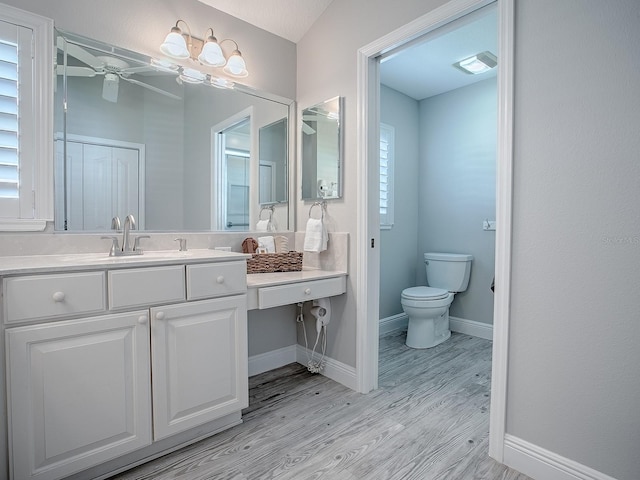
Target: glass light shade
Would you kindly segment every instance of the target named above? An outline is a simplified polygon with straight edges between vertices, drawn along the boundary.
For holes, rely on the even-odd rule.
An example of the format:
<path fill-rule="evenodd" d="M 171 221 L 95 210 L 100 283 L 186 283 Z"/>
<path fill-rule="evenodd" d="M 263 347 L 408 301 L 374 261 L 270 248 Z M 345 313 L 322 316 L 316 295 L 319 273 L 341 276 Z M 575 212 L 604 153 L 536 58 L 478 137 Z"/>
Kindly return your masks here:
<path fill-rule="evenodd" d="M 234 84 L 233 82 L 224 78 L 218 77 L 211 77 L 210 82 L 211 86 L 218 88 L 225 89 L 229 89 L 233 88 Z"/>
<path fill-rule="evenodd" d="M 206 79 L 206 74 L 203 73 L 195 69 L 189 68 L 184 68 L 182 74 L 178 77 L 185 82 L 194 84 L 201 83 Z"/>
<path fill-rule="evenodd" d="M 199 56 L 198 55 L 198 60 L 203 64 L 209 66 L 216 67 L 220 67 L 227 63 L 220 46 L 214 37 L 209 37 L 205 43 Z"/>
<path fill-rule="evenodd" d="M 244 60 L 239 51 L 235 50 L 231 55 L 228 60 L 224 70 L 227 74 L 237 77 L 244 77 L 248 76 L 248 72 L 246 69 L 246 65 Z"/>
<path fill-rule="evenodd" d="M 180 30 L 174 27 L 170 33 L 166 37 L 163 43 L 160 47 L 160 50 L 167 56 L 178 59 L 185 59 L 190 57 L 190 54 L 183 36 L 181 35 Z"/>

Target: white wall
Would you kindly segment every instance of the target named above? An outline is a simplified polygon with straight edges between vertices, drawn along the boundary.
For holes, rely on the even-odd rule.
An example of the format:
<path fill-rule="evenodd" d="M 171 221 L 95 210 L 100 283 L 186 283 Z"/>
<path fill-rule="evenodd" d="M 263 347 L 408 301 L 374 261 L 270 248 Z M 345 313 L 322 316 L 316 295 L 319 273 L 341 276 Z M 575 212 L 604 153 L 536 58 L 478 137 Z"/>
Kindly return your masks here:
<path fill-rule="evenodd" d="M 640 303 L 637 267 L 640 263 L 640 170 L 640 73 L 638 69 L 640 3 L 635 0 L 604 2 L 598 0 L 516 1 L 515 122 L 513 260 L 507 425 L 508 433 L 620 480 L 637 479 L 640 468 L 638 449 L 640 426 L 640 384 L 637 373 L 640 362 Z M 356 251 L 366 247 L 366 239 L 357 238 L 356 223 L 358 177 L 355 170 L 357 121 L 356 108 L 356 50 L 445 2 L 413 0 L 379 1 L 354 0 L 333 2 L 298 46 L 298 100 L 301 108 L 338 94 L 345 96 L 345 199 L 328 204 L 336 229 L 350 232 L 350 272 L 355 272 Z M 335 313 L 329 356 L 354 366 L 355 346 L 355 276 L 351 274 L 343 314 Z M 302 207 L 298 214 L 298 225 L 307 213 Z"/>
<path fill-rule="evenodd" d="M 402 289 L 416 285 L 417 272 L 424 265 L 418 257 L 418 233 L 420 218 L 418 214 L 419 156 L 419 143 L 420 127 L 418 105 L 418 101 L 381 84 L 381 96 L 380 100 L 381 122 L 394 127 L 395 131 L 394 203 L 394 226 L 389 230 L 381 230 L 380 237 L 380 319 L 403 313 L 400 301 Z"/>
<path fill-rule="evenodd" d="M 640 378 L 639 374 L 640 356 L 640 182 L 640 1 L 603 2 L 596 0 L 542 0 L 516 2 L 515 120 L 513 250 L 507 432 L 621 480 L 634 480 L 640 477 Z"/>
<path fill-rule="evenodd" d="M 493 293 L 489 290 L 495 271 L 495 231 L 483 231 L 482 226 L 484 219 L 495 220 L 497 113 L 497 86 L 495 77 L 420 101 L 420 185 L 418 198 L 419 212 L 419 230 L 418 253 L 422 261 L 422 253 L 429 251 L 473 254 L 470 282 L 467 291 L 456 294 L 450 309 L 451 316 L 489 324 L 493 323 Z M 417 271 L 417 284 L 426 285 L 426 271 L 420 267 Z"/>

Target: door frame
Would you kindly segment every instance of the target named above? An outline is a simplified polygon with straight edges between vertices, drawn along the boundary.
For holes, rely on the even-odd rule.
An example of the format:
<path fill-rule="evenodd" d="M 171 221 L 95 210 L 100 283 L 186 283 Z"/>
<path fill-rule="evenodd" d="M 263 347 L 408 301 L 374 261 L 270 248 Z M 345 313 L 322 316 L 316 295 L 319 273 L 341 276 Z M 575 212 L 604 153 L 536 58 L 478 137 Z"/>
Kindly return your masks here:
<path fill-rule="evenodd" d="M 366 393 L 378 387 L 379 290 L 380 268 L 379 241 L 378 176 L 379 162 L 378 158 L 380 113 L 379 60 L 380 56 L 469 13 L 494 2 L 494 0 L 452 0 L 445 4 L 359 49 L 357 56 L 357 177 L 367 181 L 359 182 L 357 216 L 357 254 L 356 327 L 357 331 L 356 354 L 356 378 L 358 392 Z M 513 112 L 514 0 L 496 0 L 498 7 L 498 56 L 500 60 L 497 78 L 498 106 L 498 138 L 496 178 L 496 251 L 492 374 L 489 444 L 489 455 L 499 462 L 503 462 L 506 412 L 512 223 Z"/>

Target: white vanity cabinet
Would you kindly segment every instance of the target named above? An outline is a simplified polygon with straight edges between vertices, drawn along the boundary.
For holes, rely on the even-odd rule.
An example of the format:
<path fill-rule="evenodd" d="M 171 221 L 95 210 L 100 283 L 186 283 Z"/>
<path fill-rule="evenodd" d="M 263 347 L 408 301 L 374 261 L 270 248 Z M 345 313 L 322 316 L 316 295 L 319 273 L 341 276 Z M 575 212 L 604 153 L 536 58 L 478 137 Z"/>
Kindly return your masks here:
<path fill-rule="evenodd" d="M 151 432 L 149 352 L 149 324 L 148 310 L 6 329 L 8 401 L 13 479 L 58 479 L 150 444 Z"/>
<path fill-rule="evenodd" d="M 151 309 L 152 334 L 153 408 L 154 440 L 157 440 L 239 410 L 248 406 L 248 361 L 247 342 L 246 297 L 242 295 Z"/>
<path fill-rule="evenodd" d="M 57 480 L 102 464 L 134 451 L 141 451 L 141 457 L 160 451 L 154 442 L 186 431 L 216 420 L 231 425 L 224 416 L 240 419 L 240 411 L 248 405 L 246 262 L 238 260 L 192 265 L 179 264 L 30 275 L 14 275 L 3 278 L 3 316 L 5 333 L 10 465 L 12 479 L 38 479 Z"/>

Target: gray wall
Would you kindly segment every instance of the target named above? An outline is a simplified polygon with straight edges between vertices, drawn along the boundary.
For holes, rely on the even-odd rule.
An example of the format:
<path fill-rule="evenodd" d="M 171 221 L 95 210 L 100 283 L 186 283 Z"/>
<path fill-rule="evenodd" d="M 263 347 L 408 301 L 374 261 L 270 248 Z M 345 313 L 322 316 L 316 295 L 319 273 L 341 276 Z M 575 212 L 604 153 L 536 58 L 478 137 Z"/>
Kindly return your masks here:
<path fill-rule="evenodd" d="M 394 215 L 394 226 L 389 230 L 380 230 L 380 319 L 403 313 L 400 298 L 403 289 L 416 285 L 417 270 L 423 267 L 417 255 L 418 247 L 418 227 L 420 220 L 418 213 L 419 156 L 419 142 L 420 128 L 418 102 L 411 98 L 382 84 L 380 103 L 381 122 L 395 127 L 395 159 L 394 178 L 395 182 L 394 200 L 395 204 Z"/>
<path fill-rule="evenodd" d="M 640 276 L 640 68 L 640 2 L 633 0 L 603 2 L 596 0 L 543 0 L 516 2 L 515 122 L 513 248 L 507 431 L 512 434 L 621 480 L 638 479 L 640 472 L 640 375 Z"/>
<path fill-rule="evenodd" d="M 482 230 L 483 219 L 495 220 L 497 113 L 496 77 L 471 85 L 420 101 L 420 184 L 418 200 L 419 210 L 419 228 L 418 255 L 422 261 L 422 253 L 428 251 L 472 254 L 474 257 L 468 289 L 456 295 L 449 314 L 456 317 L 493 324 L 493 294 L 490 290 L 495 264 L 495 232 Z M 417 285 L 426 285 L 426 271 L 420 267 L 417 271 Z"/>
<path fill-rule="evenodd" d="M 357 238 L 357 194 L 359 185 L 364 179 L 358 176 L 356 165 L 357 121 L 356 103 L 357 93 L 357 70 L 356 53 L 358 49 L 435 8 L 445 3 L 445 0 L 400 0 L 396 2 L 363 0 L 342 0 L 332 2 L 313 26 L 297 45 L 297 93 L 298 111 L 338 95 L 345 97 L 344 105 L 345 109 L 343 126 L 344 138 L 343 199 L 329 201 L 325 220 L 331 232 L 349 232 L 349 276 L 347 280 L 347 294 L 336 298 L 332 303 L 332 320 L 328 333 L 327 356 L 351 366 L 356 366 L 356 293 L 357 252 L 368 244 L 366 239 Z M 299 228 L 306 224 L 310 202 L 298 202 L 296 213 L 296 224 Z M 296 184 L 300 185 L 300 172 Z"/>
<path fill-rule="evenodd" d="M 637 267 L 640 263 L 640 233 L 638 224 L 640 199 L 640 134 L 640 74 L 638 70 L 640 2 L 631 0 L 604 3 L 598 0 L 516 1 L 515 122 L 513 260 L 507 420 L 508 433 L 621 480 L 635 479 L 640 469 L 638 446 L 640 390 L 636 366 L 640 365 L 640 303 Z M 350 232 L 350 272 L 356 272 L 355 253 L 366 245 L 366 239 L 358 239 L 356 226 L 358 176 L 355 168 L 357 120 L 356 103 L 356 50 L 445 2 L 416 0 L 379 1 L 351 0 L 332 3 L 307 35 L 298 44 L 298 101 L 301 108 L 338 94 L 345 96 L 345 196 L 327 207 L 336 230 Z M 350 276 L 342 314 L 335 311 L 329 338 L 329 356 L 355 366 L 355 274 Z M 303 226 L 307 209 L 298 208 L 297 224 Z"/>
<path fill-rule="evenodd" d="M 206 5 L 196 0 L 137 0 L 133 1 L 123 0 L 2 0 L 7 4 L 54 19 L 56 27 L 151 56 L 158 56 L 160 44 L 179 18 L 188 23 L 194 35 L 201 38 L 209 27 L 214 28 L 217 38 L 232 38 L 237 42 L 250 74 L 241 83 L 291 99 L 296 98 L 296 46 L 291 42 Z"/>

